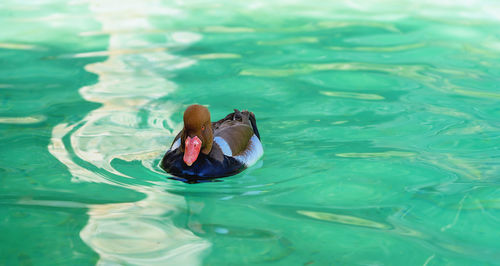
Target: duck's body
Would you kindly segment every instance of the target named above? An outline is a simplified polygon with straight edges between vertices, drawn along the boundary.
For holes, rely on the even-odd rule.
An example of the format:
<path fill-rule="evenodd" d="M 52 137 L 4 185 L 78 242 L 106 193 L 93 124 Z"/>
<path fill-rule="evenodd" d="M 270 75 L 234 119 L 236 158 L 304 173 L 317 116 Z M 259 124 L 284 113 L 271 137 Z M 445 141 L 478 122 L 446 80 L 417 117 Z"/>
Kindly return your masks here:
<path fill-rule="evenodd" d="M 161 166 L 167 172 L 175 176 L 191 179 L 206 179 L 229 176 L 236 174 L 255 163 L 264 154 L 254 114 L 250 112 L 236 110 L 222 119 L 214 123 L 210 122 L 210 114 L 207 108 L 199 105 L 192 105 L 185 110 L 184 117 L 184 127 L 174 140 L 171 146 L 162 159 Z"/>

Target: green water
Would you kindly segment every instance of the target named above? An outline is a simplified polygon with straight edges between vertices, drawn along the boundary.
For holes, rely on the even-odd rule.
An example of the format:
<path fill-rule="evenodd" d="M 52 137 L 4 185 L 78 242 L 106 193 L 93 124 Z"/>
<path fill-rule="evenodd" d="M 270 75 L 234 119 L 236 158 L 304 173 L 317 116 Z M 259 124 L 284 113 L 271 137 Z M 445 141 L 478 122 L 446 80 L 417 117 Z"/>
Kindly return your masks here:
<path fill-rule="evenodd" d="M 491 265 L 500 263 L 500 22 L 500 5 L 495 1 L 399 1 L 336 1 L 327 5 L 324 1 L 157 1 L 65 0 L 24 1 L 2 0 L 0 10 L 0 265 L 199 265 L 271 264 L 276 265 Z M 191 185 L 172 180 L 157 165 L 181 125 L 184 107 L 194 103 L 208 105 L 215 120 L 237 108 L 251 110 L 256 114 L 265 152 L 260 162 L 242 173 L 219 182 Z"/>

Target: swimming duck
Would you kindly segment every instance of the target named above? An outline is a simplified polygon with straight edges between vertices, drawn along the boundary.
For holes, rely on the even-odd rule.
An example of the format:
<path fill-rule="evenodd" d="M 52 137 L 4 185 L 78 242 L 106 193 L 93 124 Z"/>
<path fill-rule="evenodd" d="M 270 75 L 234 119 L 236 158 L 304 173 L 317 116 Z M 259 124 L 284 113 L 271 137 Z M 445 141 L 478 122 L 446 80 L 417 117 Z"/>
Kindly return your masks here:
<path fill-rule="evenodd" d="M 209 109 L 201 105 L 191 105 L 185 110 L 183 118 L 184 126 L 174 139 L 169 149 L 164 156 L 161 162 L 161 167 L 167 172 L 175 176 L 190 179 L 209 179 L 237 174 L 255 163 L 264 153 L 256 123 L 255 115 L 251 112 L 235 110 L 224 118 L 216 122 L 211 122 Z"/>

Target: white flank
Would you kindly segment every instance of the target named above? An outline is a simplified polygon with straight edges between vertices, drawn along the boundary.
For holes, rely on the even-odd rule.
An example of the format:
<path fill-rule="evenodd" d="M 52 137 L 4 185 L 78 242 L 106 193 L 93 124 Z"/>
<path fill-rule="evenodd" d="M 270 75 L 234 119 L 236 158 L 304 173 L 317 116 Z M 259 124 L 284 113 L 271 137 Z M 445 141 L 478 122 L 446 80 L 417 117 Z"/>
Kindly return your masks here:
<path fill-rule="evenodd" d="M 228 156 L 232 156 L 232 149 L 231 151 L 230 147 L 226 141 L 221 137 L 215 137 L 214 140 L 218 145 L 221 149 L 224 155 Z"/>
<path fill-rule="evenodd" d="M 242 154 L 233 157 L 242 163 L 246 165 L 245 166 L 249 167 L 256 163 L 258 160 L 263 154 L 263 148 L 261 143 L 259 139 L 256 135 L 253 135 L 247 148 Z"/>

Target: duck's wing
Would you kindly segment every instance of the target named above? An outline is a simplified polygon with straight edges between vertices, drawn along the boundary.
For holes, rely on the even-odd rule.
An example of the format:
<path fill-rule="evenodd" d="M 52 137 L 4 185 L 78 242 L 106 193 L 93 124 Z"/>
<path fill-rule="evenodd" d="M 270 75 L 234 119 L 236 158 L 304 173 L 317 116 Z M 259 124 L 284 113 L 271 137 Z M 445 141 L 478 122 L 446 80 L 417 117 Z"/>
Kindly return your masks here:
<path fill-rule="evenodd" d="M 244 124 L 238 121 L 224 121 L 214 132 L 214 139 L 215 141 L 223 151 L 225 155 L 231 156 L 235 156 L 240 154 L 245 151 L 248 145 L 250 140 L 254 134 L 252 127 L 250 125 Z"/>
<path fill-rule="evenodd" d="M 216 122 L 212 122 L 212 127 L 215 131 L 217 130 L 224 125 L 225 126 L 227 125 L 228 121 L 237 121 L 241 123 L 241 124 L 245 124 L 251 126 L 255 135 L 260 139 L 260 135 L 257 127 L 256 120 L 254 113 L 250 112 L 246 110 L 240 112 L 239 110 L 235 109 L 234 108 L 234 112 L 229 114 L 224 118 Z"/>
<path fill-rule="evenodd" d="M 260 139 L 260 135 L 257 129 L 254 113 L 247 111 L 240 111 L 234 108 L 234 112 L 229 114 L 225 118 L 213 123 L 214 135 L 214 139 L 222 149 L 225 155 L 234 156 L 240 155 L 248 147 L 250 139 L 255 135 Z"/>

